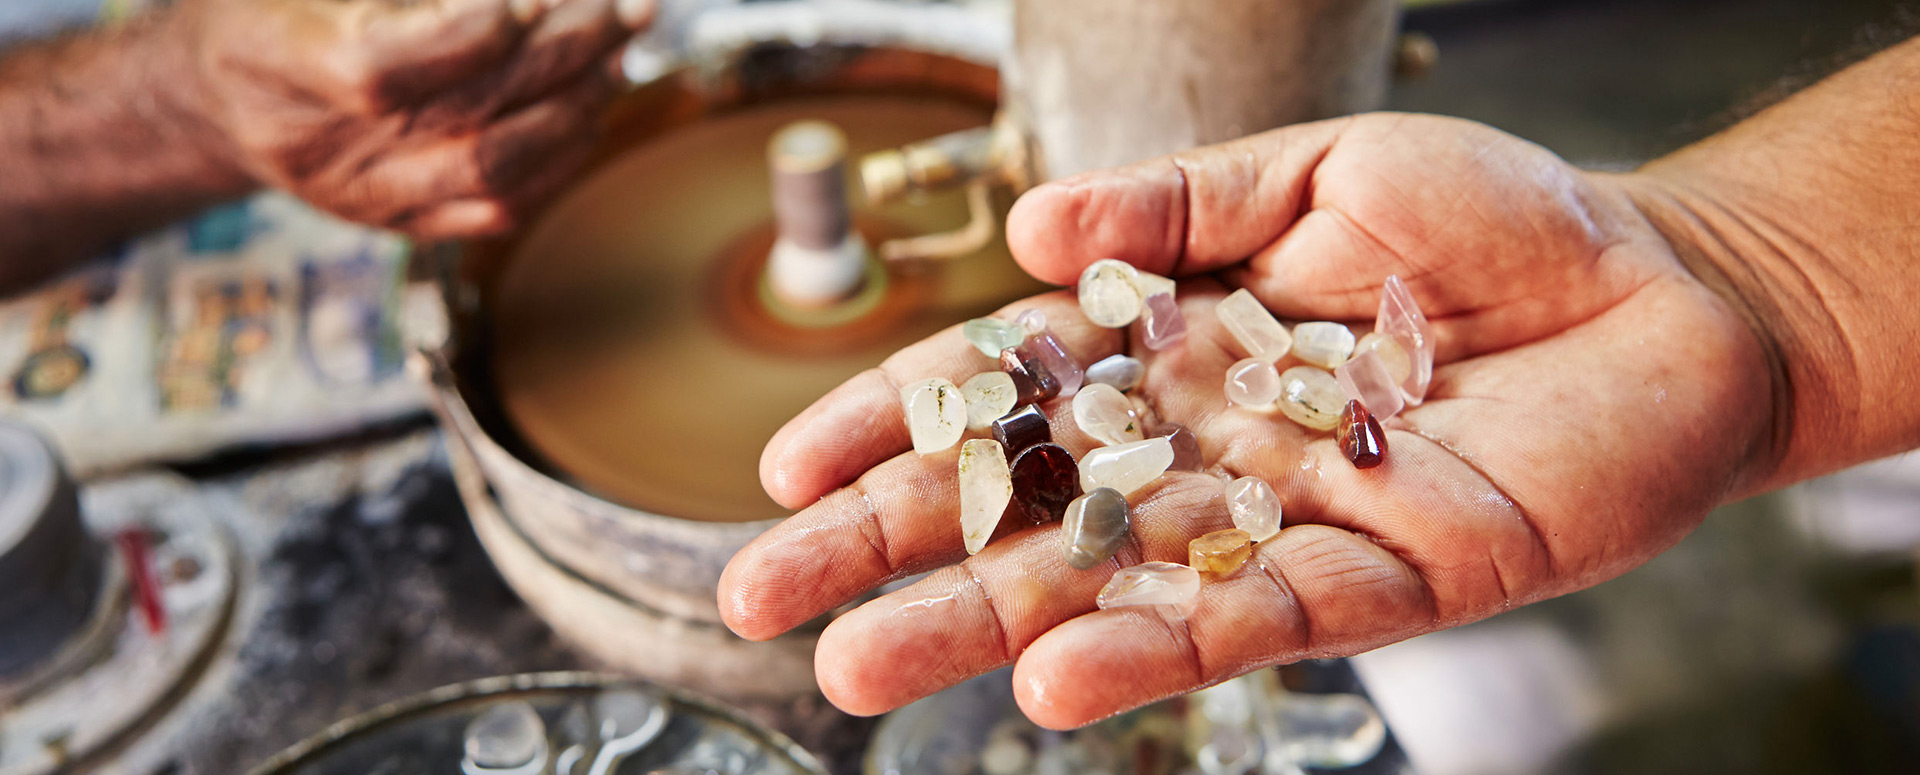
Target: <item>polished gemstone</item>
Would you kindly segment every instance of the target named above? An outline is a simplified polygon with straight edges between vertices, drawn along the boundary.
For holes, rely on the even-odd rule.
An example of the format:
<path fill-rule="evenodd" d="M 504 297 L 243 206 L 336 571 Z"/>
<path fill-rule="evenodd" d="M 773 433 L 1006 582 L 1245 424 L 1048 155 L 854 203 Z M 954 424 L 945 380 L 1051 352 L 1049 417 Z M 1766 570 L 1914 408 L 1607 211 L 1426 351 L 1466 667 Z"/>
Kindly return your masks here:
<path fill-rule="evenodd" d="M 1124 355 L 1116 354 L 1100 360 L 1087 368 L 1085 378 L 1087 383 L 1097 383 L 1109 385 L 1123 392 L 1131 391 L 1139 385 L 1144 376 L 1145 366 L 1141 360 Z"/>
<path fill-rule="evenodd" d="M 1394 380 L 1396 386 L 1408 379 L 1412 372 L 1412 359 L 1402 347 L 1393 338 L 1377 332 L 1371 332 L 1360 338 L 1356 348 L 1356 353 L 1372 352 L 1379 356 Z"/>
<path fill-rule="evenodd" d="M 1067 507 L 1063 524 L 1063 548 L 1065 559 L 1072 567 L 1083 570 L 1092 568 L 1110 558 L 1125 541 L 1131 518 L 1130 506 L 1120 493 L 1110 488 L 1098 488 L 1077 498 Z"/>
<path fill-rule="evenodd" d="M 1264 541 L 1278 533 L 1282 525 L 1282 504 L 1277 494 L 1270 485 L 1258 478 L 1249 476 L 1236 479 L 1229 483 L 1226 490 L 1227 507 L 1234 526 L 1248 533 L 1252 541 Z"/>
<path fill-rule="evenodd" d="M 1013 485 L 1009 465 L 1001 445 L 992 439 L 970 439 L 962 444 L 958 464 L 961 527 L 964 545 L 969 555 L 977 554 L 991 537 L 1013 495 Z"/>
<path fill-rule="evenodd" d="M 1155 427 L 1150 436 L 1167 438 L 1175 454 L 1169 470 L 1197 472 L 1203 467 L 1202 451 L 1197 435 L 1182 424 L 1167 422 Z"/>
<path fill-rule="evenodd" d="M 1072 412 L 1077 426 L 1089 436 L 1106 445 L 1118 445 L 1142 440 L 1146 435 L 1135 412 L 1133 402 L 1116 388 L 1102 383 L 1091 383 L 1084 387 L 1072 400 Z"/>
<path fill-rule="evenodd" d="M 1142 341 L 1149 350 L 1158 351 L 1164 350 L 1183 340 L 1187 333 L 1187 324 L 1184 316 L 1171 293 L 1157 293 L 1147 297 L 1143 303 L 1142 320 Z"/>
<path fill-rule="evenodd" d="M 1038 309 L 1027 309 L 1016 316 L 1016 321 L 1025 331 L 1030 336 L 1048 330 L 1048 319 L 1044 312 Z"/>
<path fill-rule="evenodd" d="M 1136 270 L 1130 265 L 1114 259 L 1103 259 L 1088 265 L 1081 275 L 1077 284 L 1078 300 L 1083 314 L 1095 325 L 1107 328 L 1119 328 L 1131 324 L 1140 315 L 1143 299 Z"/>
<path fill-rule="evenodd" d="M 1061 519 L 1068 504 L 1082 493 L 1076 465 L 1070 453 L 1064 448 L 1052 443 L 1043 443 L 1027 448 L 1015 457 L 1012 467 L 1012 477 L 1015 503 L 1030 523 L 1036 524 Z"/>
<path fill-rule="evenodd" d="M 1016 405 L 1028 405 L 1044 402 L 1060 395 L 1060 383 L 1056 375 L 1037 358 L 1019 348 L 1009 348 L 1000 354 L 1002 371 L 1011 377 L 1015 391 Z"/>
<path fill-rule="evenodd" d="M 1248 290 L 1240 289 L 1224 298 L 1216 308 L 1216 317 L 1247 353 L 1248 357 L 1273 363 L 1289 354 L 1293 343 L 1292 336 Z"/>
<path fill-rule="evenodd" d="M 1372 468 L 1382 463 L 1387 453 L 1387 442 L 1383 429 L 1377 420 L 1360 401 L 1349 401 L 1343 412 L 1336 433 L 1336 438 L 1345 456 L 1359 469 Z"/>
<path fill-rule="evenodd" d="M 1140 289 L 1143 299 L 1158 295 L 1166 295 L 1171 297 L 1175 294 L 1177 287 L 1176 282 L 1170 278 L 1136 269 L 1136 285 Z"/>
<path fill-rule="evenodd" d="M 1408 288 L 1397 275 L 1391 275 L 1385 280 L 1375 331 L 1392 338 L 1410 357 L 1410 374 L 1402 384 L 1408 405 L 1417 406 L 1423 402 L 1431 379 L 1435 345 L 1429 324 Z"/>
<path fill-rule="evenodd" d="M 1347 401 L 1335 377 L 1327 371 L 1312 366 L 1296 366 L 1280 374 L 1281 392 L 1277 405 L 1288 418 L 1303 426 L 1317 430 L 1332 430 L 1338 422 L 1341 410 Z"/>
<path fill-rule="evenodd" d="M 961 386 L 960 390 L 967 409 L 967 428 L 976 431 L 986 431 L 994 421 L 1004 416 L 1014 408 L 1018 397 L 1013 378 L 1005 372 L 993 371 L 976 374 Z"/>
<path fill-rule="evenodd" d="M 1084 367 L 1068 353 L 1054 334 L 1044 324 L 1044 316 L 1035 311 L 1023 314 L 1021 323 L 1025 324 L 1027 314 L 1036 315 L 1041 323 L 1041 329 L 1031 334 L 1015 349 L 1023 358 L 1036 359 L 1058 380 L 1060 397 L 1069 397 L 1075 394 L 1084 382 Z"/>
<path fill-rule="evenodd" d="M 1293 330 L 1292 354 L 1301 361 L 1329 369 L 1334 368 L 1347 360 L 1353 353 L 1356 343 L 1355 335 L 1343 324 L 1322 321 L 1299 323 Z"/>
<path fill-rule="evenodd" d="M 1257 410 L 1271 409 L 1280 396 L 1281 386 L 1279 373 L 1272 363 L 1255 358 L 1247 358 L 1233 364 L 1226 372 L 1223 390 L 1228 401 L 1237 406 Z"/>
<path fill-rule="evenodd" d="M 1088 492 L 1101 487 L 1110 487 L 1125 495 L 1130 495 L 1160 477 L 1172 464 L 1174 455 L 1171 443 L 1163 436 L 1140 441 L 1098 448 L 1087 452 L 1079 464 L 1079 483 L 1082 490 Z"/>
<path fill-rule="evenodd" d="M 967 406 L 959 388 L 946 378 L 931 378 L 902 387 L 900 394 L 914 450 L 923 455 L 942 451 L 951 447 L 960 440 L 967 426 Z"/>
<path fill-rule="evenodd" d="M 1002 350 L 1016 346 L 1024 340 L 1027 333 L 1023 327 L 1017 323 L 994 318 L 978 318 L 965 322 L 962 326 L 963 336 L 979 351 L 991 358 L 998 358 Z"/>
<path fill-rule="evenodd" d="M 1376 418 L 1385 419 L 1396 415 L 1404 407 L 1404 395 L 1379 353 L 1371 350 L 1359 352 L 1350 360 L 1335 369 L 1335 375 L 1346 398 L 1361 402 Z"/>
<path fill-rule="evenodd" d="M 1097 594 L 1096 603 L 1101 610 L 1129 606 L 1169 605 L 1188 612 L 1196 602 L 1201 582 L 1198 571 L 1191 567 L 1174 563 L 1155 561 L 1120 569 Z"/>
<path fill-rule="evenodd" d="M 1237 527 L 1207 533 L 1189 542 L 1189 565 L 1196 570 L 1221 577 L 1230 575 L 1239 569 L 1251 555 L 1252 546 L 1250 533 Z"/>
<path fill-rule="evenodd" d="M 1020 453 L 1037 444 L 1050 443 L 1052 439 L 1048 418 L 1036 405 L 1028 404 L 992 422 L 991 432 L 995 440 L 1001 444 L 1006 454 L 1016 458 Z"/>

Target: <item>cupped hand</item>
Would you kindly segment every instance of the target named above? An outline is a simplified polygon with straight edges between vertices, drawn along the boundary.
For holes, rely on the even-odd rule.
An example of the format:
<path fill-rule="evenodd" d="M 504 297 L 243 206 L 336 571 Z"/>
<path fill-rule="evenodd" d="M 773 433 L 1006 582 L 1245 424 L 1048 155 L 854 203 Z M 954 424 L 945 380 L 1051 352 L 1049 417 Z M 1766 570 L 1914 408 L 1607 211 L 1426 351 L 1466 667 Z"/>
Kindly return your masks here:
<path fill-rule="evenodd" d="M 587 159 L 601 109 L 612 96 L 609 58 L 654 12 L 650 0 L 189 0 L 170 19 L 181 31 L 181 45 L 192 51 L 202 107 L 229 142 L 242 169 L 264 184 L 277 186 L 344 217 L 430 239 L 474 236 L 507 230 L 528 207 L 561 186 Z"/>
<path fill-rule="evenodd" d="M 1022 265 L 1041 279 L 1065 284 L 1096 259 L 1115 256 L 1148 271 L 1184 278 L 1178 300 L 1191 328 L 1185 343 L 1158 354 L 1083 320 L 1064 291 L 1010 306 L 1043 308 L 1067 347 L 1085 363 L 1123 350 L 1147 361 L 1147 379 L 1135 392 L 1160 420 L 1186 424 L 1201 438 L 1206 471 L 1170 474 L 1134 496 L 1134 531 L 1116 558 L 1090 571 L 1063 562 L 1059 525 L 1009 525 L 977 556 L 964 555 L 958 521 L 956 451 L 920 457 L 911 451 L 896 387 L 933 375 L 958 380 L 995 366 L 949 328 L 833 391 L 780 431 L 762 457 L 762 480 L 776 501 L 802 510 L 735 556 L 722 579 L 719 604 L 730 627 L 747 638 L 770 638 L 889 581 L 930 570 L 928 577 L 841 615 L 822 633 L 815 664 L 823 692 L 844 710 L 878 714 L 977 674 L 1014 662 L 1015 696 L 1032 720 L 1067 728 L 1268 665 L 1357 652 L 1595 584 L 1638 565 L 1677 541 L 1737 486 L 1769 429 L 1770 392 L 1760 340 L 1727 303 L 1697 282 L 1633 204 L 1631 177 L 1584 174 L 1541 148 L 1472 122 L 1420 116 L 1368 115 L 1283 129 L 1231 143 L 1045 185 L 1022 197 L 1008 220 L 1009 241 Z M 1426 402 L 1386 422 L 1390 454 L 1379 468 L 1355 470 L 1330 436 L 1224 402 L 1223 372 L 1244 354 L 1214 318 L 1213 305 L 1232 287 L 1247 287 L 1282 319 L 1346 321 L 1365 331 L 1386 275 L 1400 274 L 1431 320 L 1438 363 Z M 1149 609 L 1095 610 L 1095 593 L 1118 568 L 1148 560 L 1184 562 L 1189 539 L 1231 525 L 1221 497 L 1224 478 L 1260 476 L 1282 495 L 1286 527 L 1233 576 L 1204 583 L 1196 611 L 1182 619 Z M 1065 400 L 1047 405 L 1055 436 L 1078 455 L 1094 444 L 1075 428 Z"/>

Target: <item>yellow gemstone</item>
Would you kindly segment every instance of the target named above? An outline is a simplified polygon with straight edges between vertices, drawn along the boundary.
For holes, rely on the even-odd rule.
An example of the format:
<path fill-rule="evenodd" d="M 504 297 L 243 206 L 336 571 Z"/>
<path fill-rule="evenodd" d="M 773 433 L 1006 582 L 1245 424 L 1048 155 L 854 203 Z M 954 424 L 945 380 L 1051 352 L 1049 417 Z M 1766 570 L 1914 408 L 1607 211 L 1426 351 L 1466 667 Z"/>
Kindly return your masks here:
<path fill-rule="evenodd" d="M 1239 569 L 1249 558 L 1252 550 L 1251 537 L 1247 531 L 1236 528 L 1230 528 L 1209 533 L 1194 539 L 1189 544 L 1189 565 L 1199 571 L 1223 577 L 1230 575 Z"/>

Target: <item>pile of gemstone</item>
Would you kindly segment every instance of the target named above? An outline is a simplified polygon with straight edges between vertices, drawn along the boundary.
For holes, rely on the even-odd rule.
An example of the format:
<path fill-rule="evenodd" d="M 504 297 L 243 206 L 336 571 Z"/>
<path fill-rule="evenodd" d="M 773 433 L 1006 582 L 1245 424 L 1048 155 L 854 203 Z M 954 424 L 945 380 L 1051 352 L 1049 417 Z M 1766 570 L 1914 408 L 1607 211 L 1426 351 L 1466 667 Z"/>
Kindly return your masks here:
<path fill-rule="evenodd" d="M 1145 427 L 1146 408 L 1127 395 L 1143 381 L 1146 366 L 1136 358 L 1117 354 L 1083 368 L 1053 335 L 1042 312 L 1028 309 L 1011 322 L 989 317 L 966 322 L 961 332 L 983 355 L 997 360 L 1000 369 L 978 373 L 961 385 L 940 377 L 902 387 L 901 396 L 913 446 L 923 456 L 959 445 L 960 524 L 967 553 L 981 551 L 1010 507 L 1032 524 L 1063 520 L 1063 559 L 1075 569 L 1091 569 L 1111 558 L 1124 543 L 1133 517 L 1128 498 L 1170 471 L 1202 470 L 1200 442 L 1191 430 L 1172 422 Z M 1379 421 L 1423 400 L 1431 374 L 1433 346 L 1424 317 L 1399 278 L 1387 278 L 1375 331 L 1357 340 L 1344 324 L 1305 322 L 1288 331 L 1250 292 L 1240 289 L 1219 302 L 1215 315 L 1248 355 L 1226 372 L 1225 397 L 1236 407 L 1259 412 L 1276 411 L 1310 430 L 1334 430 L 1345 456 L 1359 469 L 1383 463 L 1388 448 Z M 1235 527 L 1202 535 L 1189 543 L 1189 563 L 1148 562 L 1118 571 L 1098 595 L 1099 608 L 1164 604 L 1187 609 L 1197 597 L 1202 573 L 1225 578 L 1246 563 L 1255 544 L 1280 532 L 1282 504 L 1272 486 L 1256 477 L 1243 477 L 1228 483 L 1224 498 Z M 1183 342 L 1188 327 L 1174 299 L 1175 282 L 1109 258 L 1086 268 L 1077 285 L 1080 309 L 1093 324 L 1115 329 L 1137 324 L 1146 349 L 1161 351 Z M 1069 397 L 1075 426 L 1102 445 L 1078 459 L 1053 440 L 1043 402 Z M 1299 363 L 1281 372 L 1277 365 L 1288 357 Z M 961 441 L 971 431 L 991 436 Z"/>

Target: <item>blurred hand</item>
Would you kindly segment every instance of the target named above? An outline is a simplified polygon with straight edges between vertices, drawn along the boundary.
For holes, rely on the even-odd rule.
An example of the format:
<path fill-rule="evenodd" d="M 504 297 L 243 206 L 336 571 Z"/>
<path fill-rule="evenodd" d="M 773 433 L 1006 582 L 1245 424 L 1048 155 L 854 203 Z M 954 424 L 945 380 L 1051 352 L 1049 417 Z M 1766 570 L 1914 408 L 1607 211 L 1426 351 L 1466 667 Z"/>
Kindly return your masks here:
<path fill-rule="evenodd" d="M 729 626 L 747 638 L 770 638 L 892 579 L 932 570 L 927 578 L 839 617 L 822 634 L 815 667 L 826 696 L 851 713 L 876 714 L 1010 662 L 1020 706 L 1038 724 L 1067 728 L 1275 663 L 1350 654 L 1591 585 L 1634 567 L 1676 542 L 1735 487 L 1769 431 L 1771 396 L 1761 344 L 1747 322 L 1691 275 L 1631 200 L 1632 177 L 1583 174 L 1541 148 L 1480 125 L 1432 116 L 1371 115 L 1286 128 L 1232 143 L 1042 186 L 1020 199 L 1008 221 L 1009 238 L 1020 263 L 1039 278 L 1064 285 L 1103 256 L 1184 279 L 1179 301 L 1191 328 L 1186 343 L 1160 354 L 1129 347 L 1124 333 L 1090 327 L 1063 291 L 1011 306 L 1043 308 L 1069 349 L 1086 363 L 1125 350 L 1147 362 L 1146 381 L 1136 392 L 1161 420 L 1183 422 L 1200 436 L 1208 473 L 1172 474 L 1137 494 L 1132 539 L 1112 562 L 1081 572 L 1062 561 L 1058 525 L 1009 526 L 977 556 L 965 557 L 959 537 L 955 453 L 912 454 L 895 387 L 933 375 L 957 380 L 994 366 L 950 328 L 828 394 L 775 436 L 762 458 L 762 480 L 776 501 L 805 510 L 762 536 L 732 560 L 719 599 Z M 1331 436 L 1224 403 L 1223 373 L 1242 353 L 1211 312 L 1225 291 L 1246 286 L 1282 318 L 1371 324 L 1386 275 L 1401 275 L 1432 321 L 1439 365 L 1426 403 L 1386 422 L 1391 449 L 1384 466 L 1360 472 L 1343 458 Z M 1233 577 L 1205 583 L 1197 610 L 1183 621 L 1143 609 L 1095 610 L 1094 595 L 1117 568 L 1149 560 L 1184 562 L 1189 539 L 1229 525 L 1219 476 L 1265 478 L 1284 498 L 1286 528 Z M 1079 455 L 1092 447 L 1061 400 L 1048 407 L 1056 438 Z"/>
<path fill-rule="evenodd" d="M 650 0 L 185 0 L 173 18 L 196 57 L 194 72 L 211 120 L 229 136 L 244 169 L 265 184 L 281 187 L 341 216 L 429 239 L 467 237 L 510 228 L 515 215 L 563 183 L 587 159 L 600 110 L 611 96 L 609 57 L 650 19 Z"/>

